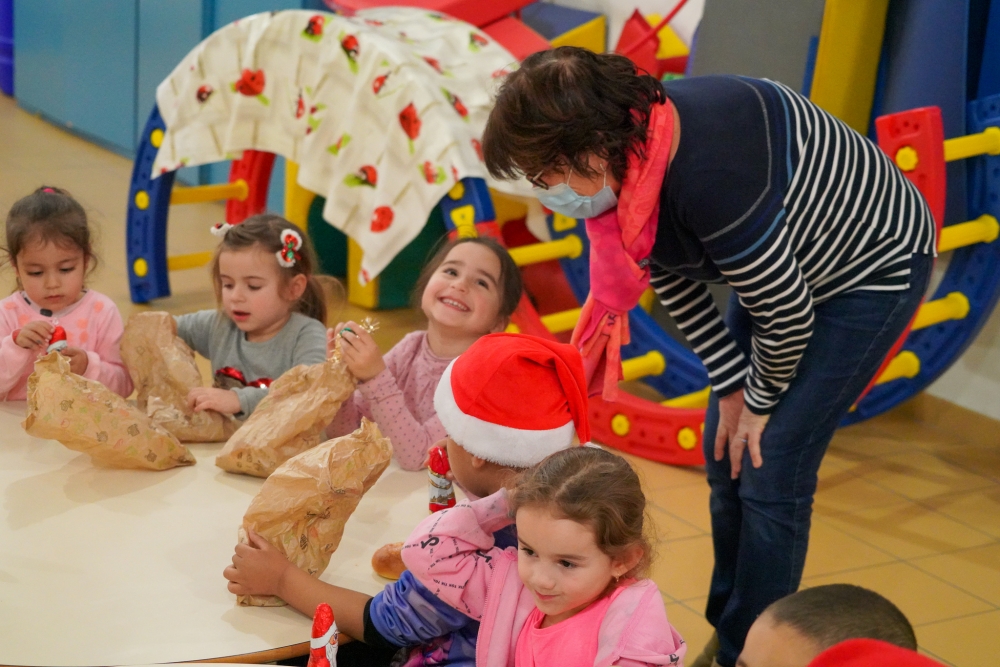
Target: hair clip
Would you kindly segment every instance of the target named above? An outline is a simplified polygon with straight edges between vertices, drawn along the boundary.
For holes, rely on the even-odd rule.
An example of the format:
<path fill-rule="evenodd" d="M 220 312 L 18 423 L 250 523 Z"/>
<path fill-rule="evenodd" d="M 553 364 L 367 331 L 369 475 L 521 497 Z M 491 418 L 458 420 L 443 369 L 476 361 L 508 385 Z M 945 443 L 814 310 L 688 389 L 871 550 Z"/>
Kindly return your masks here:
<path fill-rule="evenodd" d="M 286 268 L 293 267 L 297 261 L 301 258 L 299 251 L 303 243 L 302 238 L 296 230 L 287 229 L 282 231 L 280 235 L 281 243 L 281 249 L 275 253 L 278 261 L 280 265 Z"/>
<path fill-rule="evenodd" d="M 56 194 L 56 190 L 54 188 L 48 187 L 43 187 L 42 190 L 43 193 L 49 193 Z"/>
<path fill-rule="evenodd" d="M 220 238 L 224 238 L 229 230 L 234 226 L 230 224 L 225 222 L 221 222 L 213 225 L 210 230 L 212 234 Z"/>

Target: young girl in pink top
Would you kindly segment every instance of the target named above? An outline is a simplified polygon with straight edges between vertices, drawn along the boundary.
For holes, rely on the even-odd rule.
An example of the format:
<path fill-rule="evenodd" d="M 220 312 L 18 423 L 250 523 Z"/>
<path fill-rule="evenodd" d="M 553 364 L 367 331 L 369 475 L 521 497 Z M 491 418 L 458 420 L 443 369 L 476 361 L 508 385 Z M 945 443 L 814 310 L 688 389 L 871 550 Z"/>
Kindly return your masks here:
<path fill-rule="evenodd" d="M 521 297 L 522 287 L 519 270 L 506 250 L 498 242 L 486 237 L 456 239 L 444 245 L 432 258 L 420 275 L 414 293 L 420 295 L 419 305 L 428 320 L 427 329 L 408 334 L 383 357 L 371 335 L 355 322 L 341 323 L 328 332 L 330 352 L 335 334 L 342 338 L 344 359 L 350 370 L 361 381 L 353 400 L 345 404 L 326 431 L 331 438 L 352 432 L 358 427 L 362 416 L 375 421 L 392 443 L 399 465 L 409 471 L 423 467 L 429 448 L 447 435 L 434 409 L 434 392 L 447 365 L 482 336 L 505 328 Z"/>
<path fill-rule="evenodd" d="M 4 400 L 25 400 L 26 384 L 36 359 L 46 353 L 57 325 L 66 332 L 66 346 L 60 352 L 68 358 L 72 372 L 100 382 L 123 397 L 132 393 L 133 384 L 120 356 L 119 345 L 124 329 L 116 305 L 107 297 L 84 286 L 85 275 L 96 263 L 85 212 L 79 203 L 62 189 L 43 187 L 13 204 L 6 221 L 6 255 L 17 276 L 18 291 L 0 302 L 0 397 Z"/>
<path fill-rule="evenodd" d="M 555 453 L 522 474 L 508 490 L 431 515 L 412 533 L 401 554 L 411 573 L 440 599 L 481 622 L 476 649 L 476 666 L 542 667 L 551 665 L 608 666 L 683 665 L 686 644 L 668 621 L 663 600 L 654 582 L 642 577 L 650 562 L 651 548 L 644 531 L 645 499 L 635 472 L 623 458 L 594 447 L 577 447 Z M 501 549 L 494 546 L 493 532 L 513 521 L 517 527 L 518 548 Z"/>

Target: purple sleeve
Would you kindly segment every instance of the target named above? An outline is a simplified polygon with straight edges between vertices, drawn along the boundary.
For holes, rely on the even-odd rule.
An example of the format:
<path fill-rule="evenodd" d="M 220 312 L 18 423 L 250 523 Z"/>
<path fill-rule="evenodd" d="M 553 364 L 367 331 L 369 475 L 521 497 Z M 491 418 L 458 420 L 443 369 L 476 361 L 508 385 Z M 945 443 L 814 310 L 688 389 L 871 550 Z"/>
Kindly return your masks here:
<path fill-rule="evenodd" d="M 408 571 L 404 571 L 400 579 L 388 585 L 371 600 L 370 615 L 373 626 L 385 640 L 400 647 L 419 645 L 463 628 L 473 622 L 470 618 L 438 599 Z"/>

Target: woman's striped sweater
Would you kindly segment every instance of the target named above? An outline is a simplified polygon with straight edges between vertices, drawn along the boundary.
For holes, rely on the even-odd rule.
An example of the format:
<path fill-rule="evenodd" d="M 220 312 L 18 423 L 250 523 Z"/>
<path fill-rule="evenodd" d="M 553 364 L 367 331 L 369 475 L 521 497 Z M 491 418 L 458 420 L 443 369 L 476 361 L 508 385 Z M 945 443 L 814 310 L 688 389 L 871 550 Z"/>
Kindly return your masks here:
<path fill-rule="evenodd" d="M 910 257 L 914 253 L 935 253 L 935 232 L 932 217 L 923 197 L 877 146 L 787 87 L 770 81 L 731 76 L 708 76 L 669 82 L 664 88 L 679 112 L 681 135 L 678 149 L 662 187 L 657 236 L 651 255 L 652 286 L 707 368 L 714 391 L 724 396 L 744 387 L 746 407 L 760 415 L 772 411 L 787 388 L 808 345 L 814 325 L 813 306 L 850 290 L 902 290 L 908 286 Z M 749 361 L 731 338 L 706 286 L 706 282 L 729 283 L 753 319 L 753 338 Z"/>

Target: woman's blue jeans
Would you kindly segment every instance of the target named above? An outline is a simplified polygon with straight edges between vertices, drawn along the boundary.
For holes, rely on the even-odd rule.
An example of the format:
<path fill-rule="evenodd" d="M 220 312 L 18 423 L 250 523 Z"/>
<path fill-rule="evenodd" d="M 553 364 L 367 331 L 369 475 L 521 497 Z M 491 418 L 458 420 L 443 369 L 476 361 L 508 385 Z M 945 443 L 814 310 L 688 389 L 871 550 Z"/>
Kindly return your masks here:
<path fill-rule="evenodd" d="M 705 419 L 704 446 L 710 497 L 715 563 L 706 611 L 707 620 L 717 629 L 721 647 L 716 660 L 724 667 L 734 667 L 751 624 L 769 604 L 798 590 L 806 556 L 817 473 L 834 431 L 878 369 L 920 305 L 928 284 L 933 262 L 929 255 L 912 256 L 910 287 L 904 291 L 855 291 L 843 294 L 816 306 L 814 332 L 791 384 L 770 417 L 761 440 L 762 468 L 753 469 L 748 452 L 744 454 L 740 478 L 731 481 L 728 455 L 716 463 L 713 452 L 719 417 L 718 401 L 713 393 Z M 751 317 L 733 296 L 726 317 L 727 326 L 749 359 L 752 324 Z"/>

